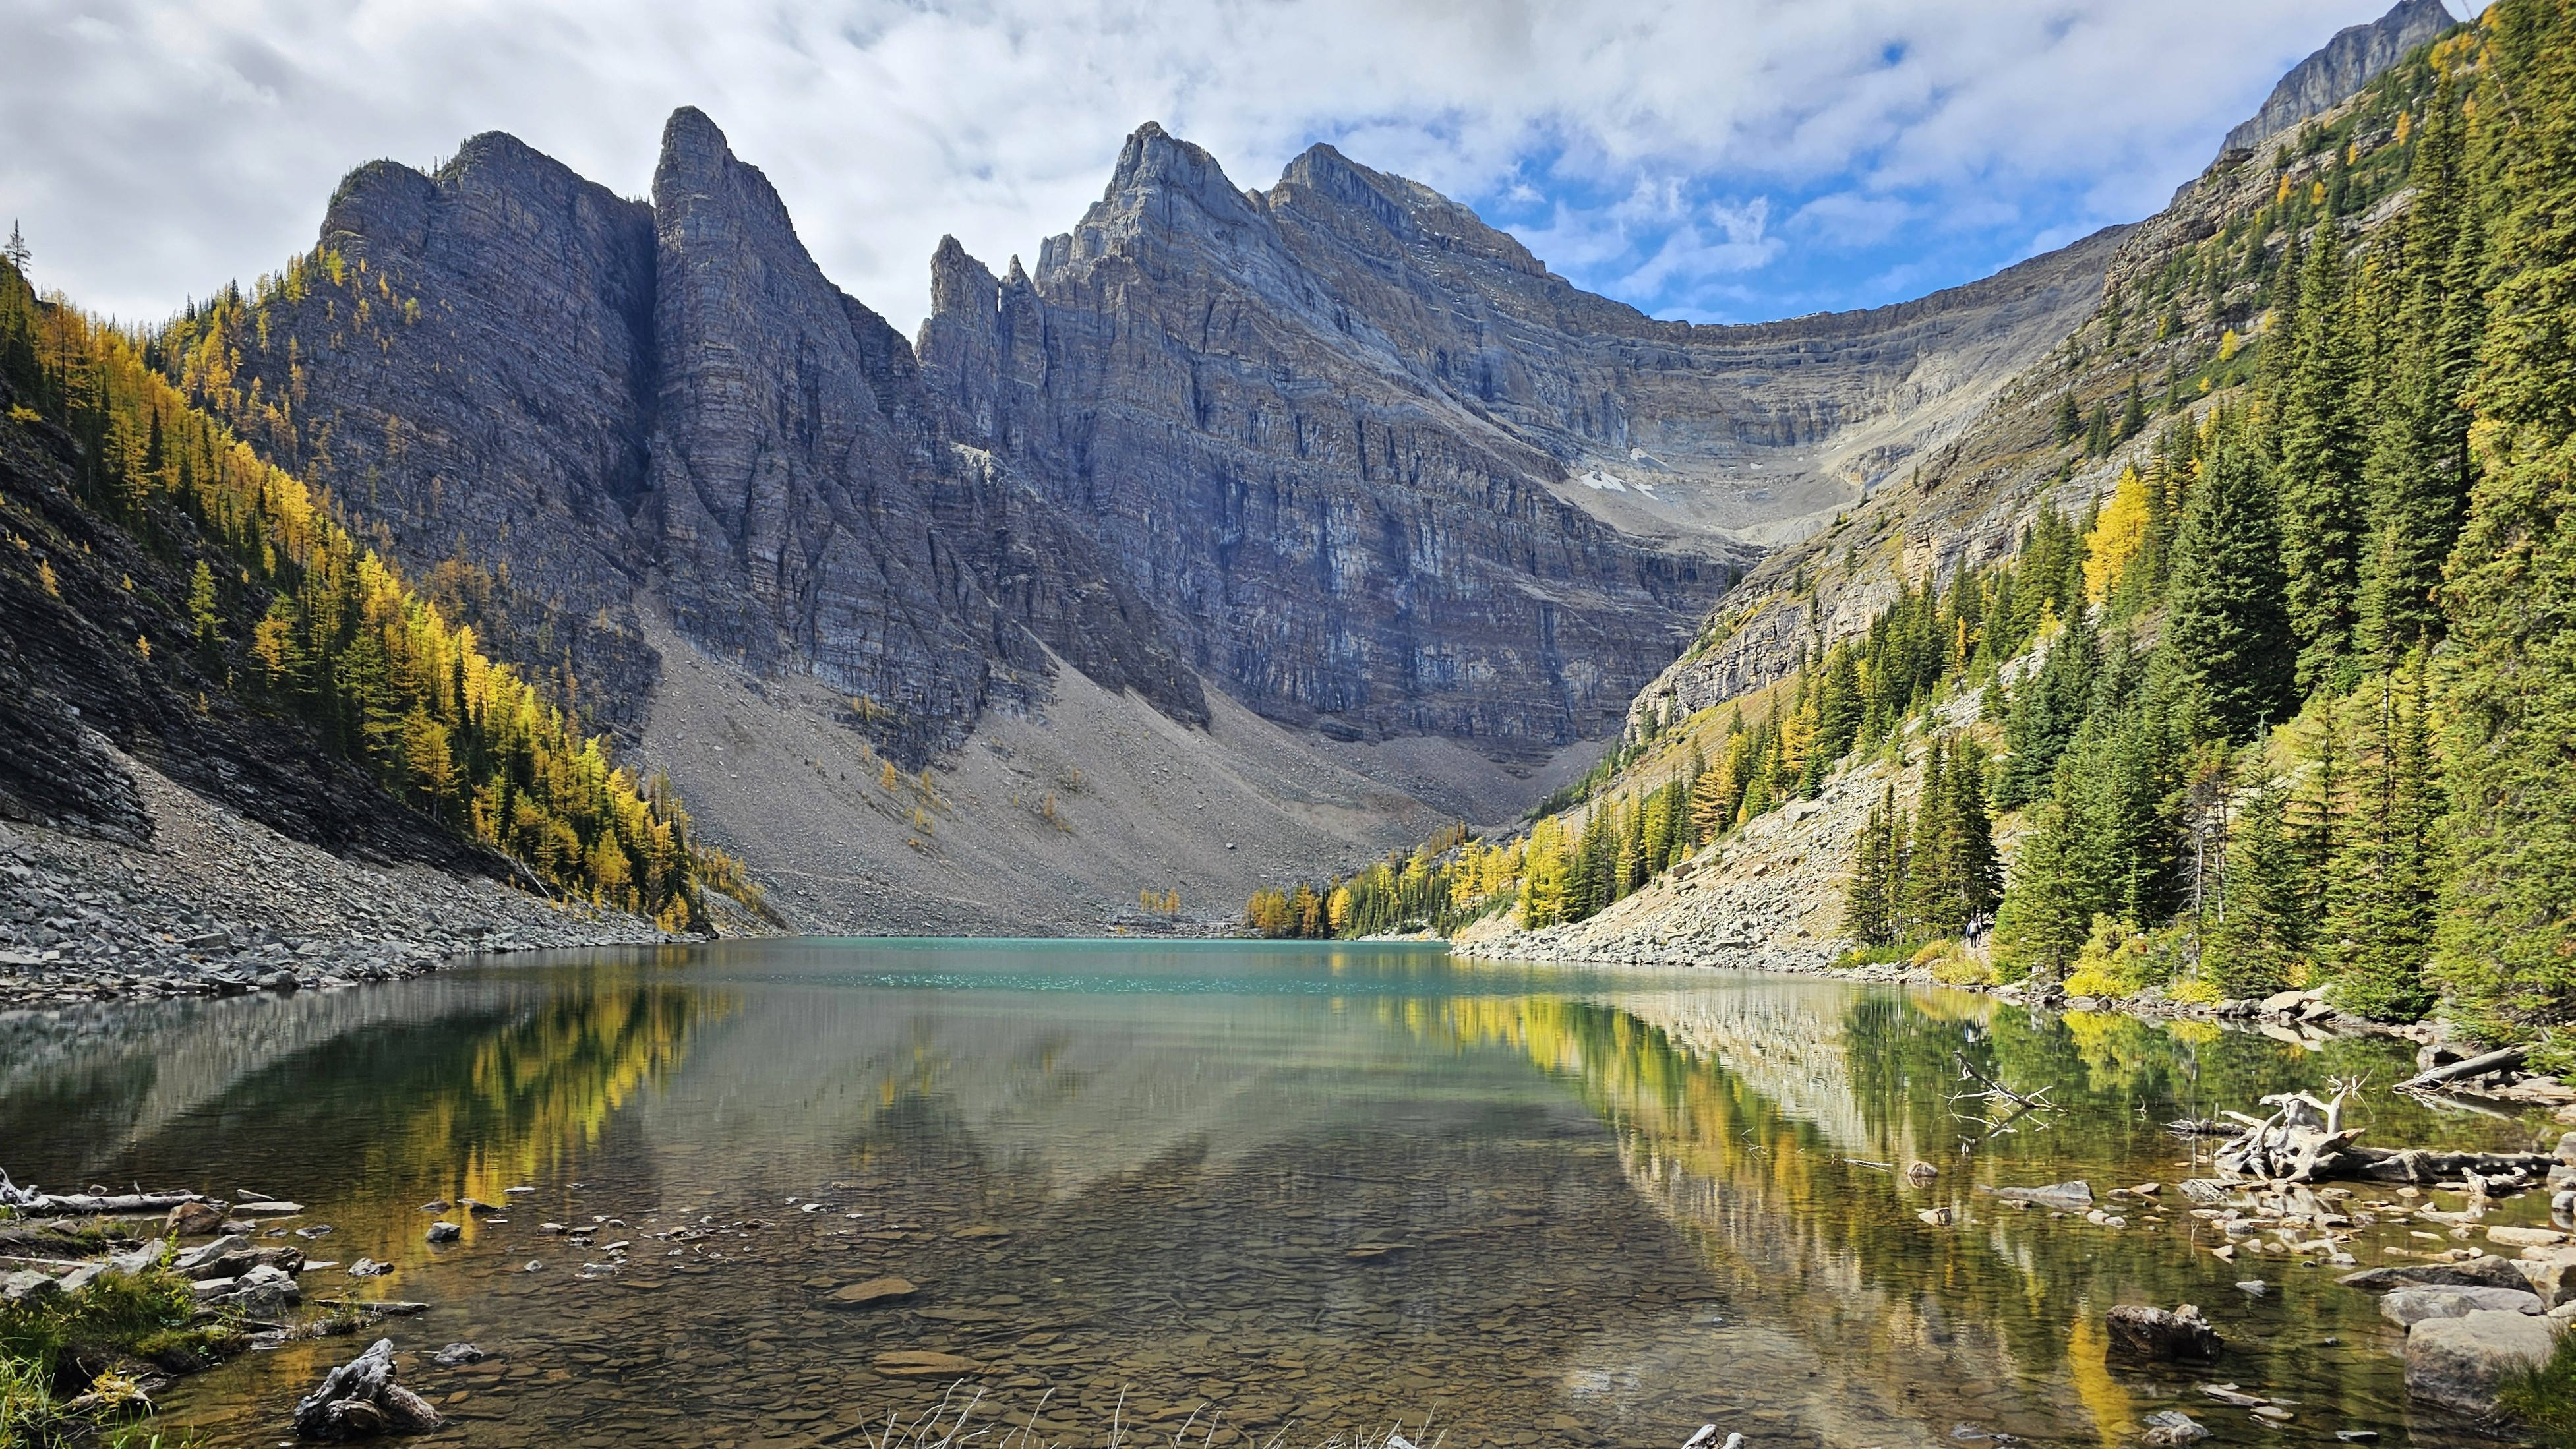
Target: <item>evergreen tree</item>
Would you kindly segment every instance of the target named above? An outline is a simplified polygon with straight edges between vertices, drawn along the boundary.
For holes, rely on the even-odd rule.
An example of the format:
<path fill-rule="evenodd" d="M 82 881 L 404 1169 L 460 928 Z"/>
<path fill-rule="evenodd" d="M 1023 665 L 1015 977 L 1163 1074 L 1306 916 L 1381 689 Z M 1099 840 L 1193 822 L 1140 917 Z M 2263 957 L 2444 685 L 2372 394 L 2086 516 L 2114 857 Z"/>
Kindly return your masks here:
<path fill-rule="evenodd" d="M 1865 947 L 1890 945 L 1901 938 L 1900 901 L 1905 889 L 1906 822 L 1897 807 L 1892 784 L 1880 804 L 1872 808 L 1854 840 L 1852 866 L 1846 889 L 1842 932 Z"/>
<path fill-rule="evenodd" d="M 2303 879 L 2296 846 L 2285 827 L 2282 797 L 2268 781 L 2259 788 L 2238 825 L 2228 853 L 2219 920 L 2202 937 L 2202 972 L 2230 997 L 2258 997 L 2281 990 L 2290 982 L 2306 943 Z"/>
<path fill-rule="evenodd" d="M 2039 669 L 2013 691 L 2004 729 L 2006 751 L 1996 782 L 1996 805 L 2008 811 L 2045 793 L 2060 757 L 2090 710 L 2100 663 L 2099 639 L 2087 611 L 2079 602 Z"/>
<path fill-rule="evenodd" d="M 2298 282 L 2296 355 L 2277 403 L 2280 422 L 2276 484 L 2291 627 L 2300 640 L 2296 680 L 2309 690 L 2325 683 L 2351 647 L 2365 522 L 2361 478 L 2366 441 L 2352 401 L 2357 372 L 2335 227 L 2320 224 Z"/>
<path fill-rule="evenodd" d="M 2164 651 L 2179 682 L 2202 697 L 2211 722 L 2229 739 L 2244 740 L 2264 721 L 2284 717 L 2295 700 L 2294 639 L 2285 607 L 2278 532 L 2259 457 L 2240 421 L 2221 421 L 2206 476 L 2195 489 L 2176 540 Z"/>
<path fill-rule="evenodd" d="M 2369 707 L 2369 725 L 2360 750 L 2356 806 L 2333 872 L 2319 955 L 2334 973 L 2333 998 L 2341 1008 L 2359 1015 L 2387 1021 L 2417 1021 L 2431 1009 L 2434 997 L 2422 971 L 2431 949 L 2439 862 L 2433 837 L 2439 796 L 2427 709 L 2429 658 L 2418 649 L 2398 677 L 2381 676 Z"/>
<path fill-rule="evenodd" d="M 2063 805 L 2051 798 L 2031 808 L 2026 833 L 2012 862 L 2009 884 L 1997 913 L 1993 936 L 1995 962 L 2007 979 L 2034 977 L 2046 981 L 2060 980 L 2086 941 L 2092 916 L 2092 895 L 2084 876 L 2080 828 Z"/>

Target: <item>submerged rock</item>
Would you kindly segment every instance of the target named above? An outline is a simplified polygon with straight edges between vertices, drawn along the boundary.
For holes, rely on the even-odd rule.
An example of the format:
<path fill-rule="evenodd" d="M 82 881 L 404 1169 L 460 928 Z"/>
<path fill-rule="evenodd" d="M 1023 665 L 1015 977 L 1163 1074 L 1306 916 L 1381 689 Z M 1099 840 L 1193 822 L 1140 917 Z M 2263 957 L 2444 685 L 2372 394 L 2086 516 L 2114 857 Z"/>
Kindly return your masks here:
<path fill-rule="evenodd" d="M 2493 1287 L 2527 1291 L 2532 1286 L 2529 1278 L 2512 1261 L 2490 1256 L 2453 1261 L 2380 1267 L 2349 1274 L 2337 1280 L 2340 1284 L 2375 1293 L 2411 1286 L 2434 1286 Z"/>
<path fill-rule="evenodd" d="M 2537 1294 L 2507 1288 L 2451 1286 L 2406 1287 L 2389 1292 L 2378 1302 L 2381 1315 L 2393 1323 L 2406 1327 L 2429 1319 L 2462 1317 L 2473 1311 L 2498 1310 L 2533 1315 L 2544 1313 L 2545 1306 Z"/>
<path fill-rule="evenodd" d="M 2106 1316 L 2112 1351 L 2132 1357 L 2154 1359 L 2216 1359 L 2220 1348 L 2220 1337 L 2197 1306 L 2185 1303 L 2170 1311 L 2152 1306 L 2131 1304 L 2112 1307 Z"/>
<path fill-rule="evenodd" d="M 2175 1446 L 2193 1443 L 2210 1436 L 2209 1429 L 2180 1410 L 2165 1410 L 2146 1415 L 2143 1420 L 2144 1431 L 2141 1437 L 2143 1443 L 2154 1446 Z"/>
<path fill-rule="evenodd" d="M 915 1284 L 901 1277 L 885 1276 L 846 1285 L 828 1293 L 827 1301 L 840 1307 L 858 1307 L 907 1299 L 919 1292 Z"/>

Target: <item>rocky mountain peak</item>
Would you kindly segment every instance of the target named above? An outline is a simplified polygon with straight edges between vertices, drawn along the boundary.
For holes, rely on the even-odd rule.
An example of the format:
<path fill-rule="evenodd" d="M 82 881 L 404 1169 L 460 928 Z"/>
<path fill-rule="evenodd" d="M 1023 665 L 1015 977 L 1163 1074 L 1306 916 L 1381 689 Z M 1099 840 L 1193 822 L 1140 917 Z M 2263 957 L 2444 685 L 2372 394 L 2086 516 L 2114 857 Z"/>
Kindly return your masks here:
<path fill-rule="evenodd" d="M 2377 21 L 2345 28 L 2283 76 L 2256 115 L 2230 130 L 2223 143 L 2222 153 L 2251 149 L 2344 102 L 2410 51 L 2458 23 L 2441 0 L 2400 0 Z"/>
<path fill-rule="evenodd" d="M 1302 207 L 1313 212 L 1320 200 L 1354 218 L 1366 218 L 1402 245 L 1426 244 L 1474 255 L 1527 275 L 1544 276 L 1547 268 L 1515 238 L 1487 224 L 1470 209 L 1420 183 L 1358 165 L 1328 143 L 1316 143 L 1291 161 L 1266 198 L 1274 210 Z"/>

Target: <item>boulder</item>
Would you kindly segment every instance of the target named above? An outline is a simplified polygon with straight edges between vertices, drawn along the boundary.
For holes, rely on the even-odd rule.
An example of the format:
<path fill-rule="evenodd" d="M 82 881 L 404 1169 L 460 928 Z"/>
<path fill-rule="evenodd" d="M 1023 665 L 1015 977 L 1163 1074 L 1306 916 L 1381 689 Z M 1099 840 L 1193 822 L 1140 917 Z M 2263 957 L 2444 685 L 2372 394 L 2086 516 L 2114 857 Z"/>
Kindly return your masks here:
<path fill-rule="evenodd" d="M 425 1234 L 425 1240 L 432 1244 L 440 1244 L 456 1242 L 461 1238 L 461 1226 L 453 1222 L 441 1220 L 430 1225 Z"/>
<path fill-rule="evenodd" d="M 252 1247 L 252 1239 L 240 1234 L 229 1234 L 181 1253 L 171 1263 L 172 1270 L 191 1279 L 230 1275 L 211 1272 L 200 1272 L 200 1268 L 229 1253 L 247 1250 Z"/>
<path fill-rule="evenodd" d="M 2034 1187 L 1980 1187 L 1984 1191 L 2002 1200 L 2028 1202 L 2050 1207 L 2078 1211 L 2088 1210 L 2093 1206 L 2094 1197 L 2088 1181 L 2071 1181 Z"/>
<path fill-rule="evenodd" d="M 2497 1389 L 2509 1374 L 2544 1363 L 2553 1351 L 2556 1328 L 2548 1319 L 2506 1310 L 2476 1310 L 2459 1317 L 2418 1320 L 2408 1331 L 2405 1349 L 2405 1379 L 2409 1395 L 2461 1413 L 2483 1415 L 2494 1411 Z"/>
<path fill-rule="evenodd" d="M 2537 1315 L 2547 1308 L 2536 1294 L 2504 1288 L 2488 1287 L 2435 1286 L 2394 1289 L 2379 1300 L 2379 1311 L 2388 1321 L 2403 1327 L 2428 1319 L 2461 1317 L 2472 1311 L 2497 1310 Z"/>
<path fill-rule="evenodd" d="M 301 1249 L 287 1246 L 256 1247 L 244 1246 L 206 1257 L 187 1256 L 197 1259 L 181 1270 L 183 1275 L 192 1279 L 203 1279 L 244 1276 L 256 1268 L 269 1267 L 290 1275 L 301 1271 L 307 1258 Z"/>
<path fill-rule="evenodd" d="M 2342 1285 L 2376 1293 L 2409 1286 L 2431 1286 L 2494 1287 L 2528 1291 L 2531 1281 L 2513 1261 L 2498 1257 L 2485 1256 L 2462 1260 L 2386 1266 L 2349 1274 L 2337 1280 Z"/>
<path fill-rule="evenodd" d="M 20 1270 L 9 1273 L 5 1280 L 0 1280 L 0 1298 L 10 1302 L 35 1301 L 61 1293 L 61 1284 L 51 1275 L 33 1270 Z"/>
<path fill-rule="evenodd" d="M 224 1220 L 223 1213 L 207 1202 L 186 1202 L 172 1207 L 165 1224 L 167 1233 L 185 1237 L 205 1236 L 219 1231 Z"/>
<path fill-rule="evenodd" d="M 2163 1360 L 2213 1360 L 2219 1355 L 2220 1337 L 2196 1305 L 2184 1304 L 2170 1311 L 2147 1305 L 2124 1304 L 2111 1308 L 2106 1316 L 2111 1352 L 2133 1358 Z"/>
<path fill-rule="evenodd" d="M 2565 1232 L 2552 1229 L 2523 1226 L 2498 1225 L 2489 1227 L 2486 1232 L 2487 1241 L 2498 1245 L 2520 1248 L 2553 1246 L 2568 1243 L 2569 1235 Z"/>
<path fill-rule="evenodd" d="M 234 1281 L 233 1290 L 221 1299 L 251 1316 L 261 1318 L 273 1317 L 301 1302 L 300 1289 L 292 1275 L 274 1265 L 262 1264 L 253 1267 Z"/>
<path fill-rule="evenodd" d="M 2576 1245 L 2551 1248 L 2526 1250 L 2525 1256 L 2514 1265 L 2524 1276 L 2530 1289 L 2550 1308 L 2576 1301 Z"/>

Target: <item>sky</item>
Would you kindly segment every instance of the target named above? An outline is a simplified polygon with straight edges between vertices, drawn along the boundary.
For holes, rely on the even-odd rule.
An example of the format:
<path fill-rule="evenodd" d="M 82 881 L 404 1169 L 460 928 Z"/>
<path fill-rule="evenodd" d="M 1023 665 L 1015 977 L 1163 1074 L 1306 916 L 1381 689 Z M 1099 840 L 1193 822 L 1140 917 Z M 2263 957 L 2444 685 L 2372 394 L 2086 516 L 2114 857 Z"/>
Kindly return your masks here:
<path fill-rule="evenodd" d="M 38 284 L 125 320 L 148 321 L 309 248 L 337 178 L 377 157 L 430 169 L 475 132 L 504 129 L 623 195 L 647 194 L 662 121 L 678 105 L 700 106 L 776 185 L 825 273 L 902 327 L 926 310 L 928 257 L 945 233 L 1000 270 L 1097 200 L 1125 134 L 1148 119 L 1209 149 L 1238 186 L 1269 186 L 1290 157 L 1316 141 L 1464 200 L 1574 282 L 1667 318 L 1742 322 L 1897 301 L 1960 283 L 2163 205 L 2294 63 L 2342 26 L 2376 18 L 2386 0 L 1217 0 L 1196 4 L 1095 0 L 615 0 L 0 0 L 0 221 L 23 225 Z"/>

